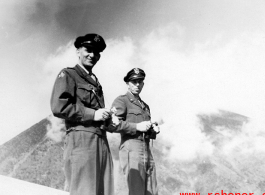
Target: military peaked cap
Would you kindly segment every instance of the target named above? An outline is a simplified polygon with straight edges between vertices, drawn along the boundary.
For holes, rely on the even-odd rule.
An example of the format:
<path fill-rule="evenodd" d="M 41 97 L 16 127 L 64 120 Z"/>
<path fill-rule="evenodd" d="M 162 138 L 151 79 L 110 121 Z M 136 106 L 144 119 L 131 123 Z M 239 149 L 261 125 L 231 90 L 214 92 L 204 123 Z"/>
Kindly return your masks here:
<path fill-rule="evenodd" d="M 145 79 L 145 75 L 146 75 L 144 71 L 142 69 L 138 68 L 133 68 L 135 69 L 130 70 L 124 78 L 125 83 L 126 82 L 129 82 L 130 80 L 141 79 Z"/>
<path fill-rule="evenodd" d="M 102 52 L 106 47 L 105 41 L 104 40 L 101 36 L 97 34 L 92 33 L 90 34 L 85 34 L 87 35 L 77 37 L 74 43 L 74 44 L 77 49 L 81 47 L 90 47 L 95 49 L 100 52 Z"/>

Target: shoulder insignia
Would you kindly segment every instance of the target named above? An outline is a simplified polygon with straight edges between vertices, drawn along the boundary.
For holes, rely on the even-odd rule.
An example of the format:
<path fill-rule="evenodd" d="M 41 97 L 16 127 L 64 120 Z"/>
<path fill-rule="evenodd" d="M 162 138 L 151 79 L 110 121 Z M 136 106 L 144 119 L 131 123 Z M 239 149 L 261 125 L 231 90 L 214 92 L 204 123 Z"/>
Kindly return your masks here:
<path fill-rule="evenodd" d="M 65 72 L 63 70 L 58 76 L 58 78 L 61 78 L 65 76 Z"/>

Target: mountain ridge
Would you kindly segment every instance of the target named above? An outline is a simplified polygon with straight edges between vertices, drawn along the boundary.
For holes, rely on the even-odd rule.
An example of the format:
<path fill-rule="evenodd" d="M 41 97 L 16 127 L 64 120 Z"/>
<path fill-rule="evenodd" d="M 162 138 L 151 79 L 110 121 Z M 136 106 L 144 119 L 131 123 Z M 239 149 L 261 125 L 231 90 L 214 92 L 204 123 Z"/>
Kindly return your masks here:
<path fill-rule="evenodd" d="M 202 124 L 199 130 L 207 137 L 214 147 L 214 152 L 209 156 L 200 155 L 189 161 L 183 161 L 176 159 L 169 159 L 168 154 L 172 147 L 168 141 L 158 136 L 152 149 L 153 155 L 156 160 L 159 194 L 164 195 L 174 195 L 185 192 L 195 192 L 205 195 L 223 190 L 227 193 L 240 192 L 265 193 L 265 165 L 261 162 L 265 162 L 265 152 L 259 151 L 255 153 L 246 153 L 242 150 L 251 142 L 239 142 L 240 145 L 236 145 L 228 151 L 232 154 L 225 153 L 223 149 L 235 139 L 243 136 L 242 128 L 250 119 L 247 117 L 225 111 L 220 111 L 210 115 L 199 115 L 198 117 Z M 0 148 L 0 175 L 4 175 L 18 179 L 62 190 L 64 189 L 63 156 L 63 142 L 55 142 L 47 136 L 47 127 L 52 124 L 47 117 L 2 145 Z M 108 137 L 115 167 L 115 187 L 116 195 L 122 195 L 126 194 L 126 184 L 119 166 L 118 148 L 120 140 L 119 134 L 108 136 Z"/>

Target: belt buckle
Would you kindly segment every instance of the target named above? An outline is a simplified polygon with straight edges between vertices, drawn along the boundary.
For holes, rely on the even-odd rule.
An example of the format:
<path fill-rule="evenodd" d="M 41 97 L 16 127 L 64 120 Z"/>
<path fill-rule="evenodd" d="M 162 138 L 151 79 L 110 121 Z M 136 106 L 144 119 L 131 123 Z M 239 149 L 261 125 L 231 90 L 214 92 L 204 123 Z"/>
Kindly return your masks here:
<path fill-rule="evenodd" d="M 69 132 L 74 131 L 77 130 L 73 127 L 68 128 L 70 129 L 66 129 L 66 134 L 71 133 Z"/>

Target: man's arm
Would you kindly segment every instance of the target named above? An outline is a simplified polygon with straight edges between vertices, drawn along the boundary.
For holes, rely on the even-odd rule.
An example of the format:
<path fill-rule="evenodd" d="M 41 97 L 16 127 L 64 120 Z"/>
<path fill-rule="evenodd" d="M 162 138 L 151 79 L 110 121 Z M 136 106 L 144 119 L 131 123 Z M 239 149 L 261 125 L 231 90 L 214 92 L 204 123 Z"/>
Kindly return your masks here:
<path fill-rule="evenodd" d="M 109 131 L 117 133 L 121 133 L 122 132 L 128 134 L 134 135 L 136 132 L 136 123 L 126 122 L 127 109 L 125 101 L 122 96 L 118 96 L 114 101 L 112 105 L 112 109 L 115 109 L 115 116 L 119 118 L 119 124 L 117 125 L 110 125 L 109 127 Z"/>
<path fill-rule="evenodd" d="M 136 131 L 140 131 L 145 132 L 151 127 L 151 122 L 149 121 L 144 121 L 137 123 L 131 122 L 127 122 L 126 119 L 127 112 L 127 108 L 125 100 L 123 96 L 119 96 L 119 97 L 115 99 L 112 105 L 112 108 L 115 108 L 115 116 L 119 118 L 119 124 L 117 125 L 111 125 L 109 129 L 109 131 L 119 133 L 123 132 L 123 133 L 132 135 L 136 134 Z"/>
<path fill-rule="evenodd" d="M 59 74 L 55 82 L 53 89 L 50 104 L 51 102 L 51 109 L 54 115 L 54 116 L 68 120 L 78 122 L 87 122 L 92 121 L 94 120 L 95 110 L 90 108 L 85 107 L 82 103 L 77 101 L 75 88 L 76 86 L 74 79 L 70 76 L 68 72 L 64 70 L 62 70 Z"/>

